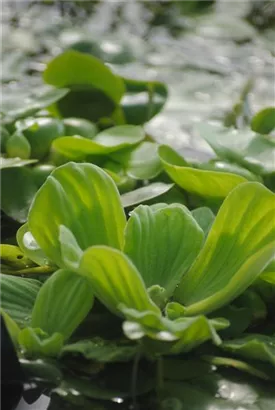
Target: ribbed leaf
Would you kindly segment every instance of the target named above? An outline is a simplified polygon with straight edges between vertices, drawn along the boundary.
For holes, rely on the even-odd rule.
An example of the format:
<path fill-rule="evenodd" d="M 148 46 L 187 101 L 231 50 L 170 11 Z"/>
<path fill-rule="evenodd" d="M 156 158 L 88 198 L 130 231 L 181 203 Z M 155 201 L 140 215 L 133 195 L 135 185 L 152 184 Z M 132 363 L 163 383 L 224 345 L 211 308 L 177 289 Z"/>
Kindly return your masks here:
<path fill-rule="evenodd" d="M 94 298 L 91 284 L 86 278 L 68 270 L 62 269 L 54 273 L 43 285 L 38 293 L 32 313 L 31 326 L 35 328 L 40 328 L 50 336 L 56 333 L 61 333 L 65 339 L 69 338 L 72 333 L 87 315 L 93 304 Z"/>
<path fill-rule="evenodd" d="M 102 246 L 95 246 L 85 251 L 80 264 L 80 272 L 91 280 L 92 286 L 96 297 L 112 311 L 119 314 L 118 305 L 123 304 L 129 308 L 133 308 L 139 311 L 149 310 L 155 312 L 160 313 L 158 309 L 150 299 L 147 293 L 142 279 L 137 269 L 128 258 L 128 257 L 118 250 Z"/>
<path fill-rule="evenodd" d="M 275 222 L 274 218 L 275 206 L 275 195 L 259 183 L 249 182 L 239 186 L 229 194 L 221 207 L 203 248 L 198 258 L 190 270 L 183 278 L 176 292 L 176 299 L 187 306 L 186 315 L 194 315 L 212 311 L 231 301 L 244 291 L 257 277 L 272 258 L 274 254 L 275 238 Z"/>
<path fill-rule="evenodd" d="M 47 179 L 45 183 L 38 192 L 31 207 L 29 215 L 29 227 L 34 237 L 48 257 L 59 266 L 64 267 L 65 265 L 61 255 L 61 245 L 59 239 L 59 229 L 61 224 L 67 227 L 74 236 L 81 249 L 85 249 L 90 246 L 99 244 L 111 246 L 117 248 L 121 248 L 123 243 L 123 232 L 126 220 L 123 208 L 121 204 L 119 194 L 114 182 L 103 170 L 93 164 L 84 164 L 69 163 L 56 169 Z"/>
<path fill-rule="evenodd" d="M 31 318 L 31 314 L 34 304 L 37 295 L 41 285 L 39 281 L 31 279 L 27 279 L 15 276 L 6 275 L 0 274 L 1 294 L 1 306 L 6 313 L 20 326 L 24 326 L 28 324 Z"/>
<path fill-rule="evenodd" d="M 225 350 L 238 356 L 247 359 L 264 361 L 269 363 L 275 367 L 275 336 L 270 336 L 259 334 L 251 334 L 239 339 L 235 339 L 228 341 L 224 342 L 221 347 Z"/>
<path fill-rule="evenodd" d="M 159 285 L 166 289 L 166 296 L 170 297 L 182 277 L 192 264 L 200 251 L 204 237 L 203 232 L 190 213 L 187 208 L 179 204 L 169 205 L 164 204 L 161 209 L 153 207 L 141 205 L 132 212 L 127 224 L 125 232 L 125 241 L 124 252 L 128 255 L 140 272 L 147 287 L 154 285 Z"/>
<path fill-rule="evenodd" d="M 234 188 L 239 184 L 247 181 L 243 176 L 225 172 L 209 171 L 200 169 L 196 169 L 182 163 L 170 147 L 166 146 L 160 146 L 159 151 L 160 158 L 166 172 L 175 183 L 188 192 L 204 197 L 216 199 L 222 199 Z"/>

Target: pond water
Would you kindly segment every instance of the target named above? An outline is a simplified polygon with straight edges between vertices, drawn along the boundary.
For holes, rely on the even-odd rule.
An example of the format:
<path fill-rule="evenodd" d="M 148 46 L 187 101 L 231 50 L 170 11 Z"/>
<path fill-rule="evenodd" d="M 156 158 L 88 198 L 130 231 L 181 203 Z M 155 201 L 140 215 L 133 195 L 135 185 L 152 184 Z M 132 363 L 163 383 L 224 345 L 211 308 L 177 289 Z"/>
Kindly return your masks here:
<path fill-rule="evenodd" d="M 196 2 L 101 2 L 43 2 L 10 1 L 4 3 L 2 19 L 3 31 L 3 68 L 2 72 L 3 92 L 3 103 L 14 104 L 36 87 L 41 86 L 41 72 L 49 59 L 76 42 L 92 42 L 96 52 L 105 57 L 115 71 L 127 77 L 163 81 L 168 85 L 169 98 L 164 110 L 145 127 L 159 141 L 170 144 L 179 150 L 188 158 L 195 158 L 199 150 L 201 158 L 211 156 L 211 149 L 193 133 L 193 125 L 199 122 L 209 120 L 220 120 L 238 99 L 245 84 L 251 79 L 254 83 L 249 98 L 252 112 L 274 103 L 274 48 L 275 32 L 272 26 L 260 31 L 245 19 L 251 10 L 251 1 L 224 1 L 220 0 L 198 13 L 190 12 L 190 3 L 193 8 Z M 197 7 L 203 8 L 200 1 Z M 272 9 L 267 11 L 272 15 Z"/>

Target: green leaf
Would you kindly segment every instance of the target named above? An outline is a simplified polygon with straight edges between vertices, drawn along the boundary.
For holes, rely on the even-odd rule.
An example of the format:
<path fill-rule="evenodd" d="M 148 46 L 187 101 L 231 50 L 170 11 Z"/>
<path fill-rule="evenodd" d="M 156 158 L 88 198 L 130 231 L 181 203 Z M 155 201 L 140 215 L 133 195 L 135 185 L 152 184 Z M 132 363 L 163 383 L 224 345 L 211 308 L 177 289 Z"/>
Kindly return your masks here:
<path fill-rule="evenodd" d="M 0 244 L 0 250 L 1 266 L 2 264 L 6 268 L 13 270 L 19 270 L 34 266 L 36 265 L 23 253 L 21 251 L 17 246 L 5 244 Z"/>
<path fill-rule="evenodd" d="M 123 323 L 123 329 L 126 336 L 134 341 L 145 336 L 157 341 L 168 343 L 166 353 L 172 353 L 187 352 L 208 340 L 212 340 L 215 344 L 220 344 L 221 341 L 215 329 L 222 329 L 228 326 L 228 322 L 222 319 L 210 320 L 203 316 L 199 316 L 191 318 L 180 318 L 172 321 L 164 317 L 159 316 L 154 312 L 145 311 L 139 312 L 134 309 L 130 309 L 121 305 L 121 310 L 128 320 Z M 158 353 L 158 348 L 163 349 L 163 344 L 152 344 L 153 353 Z"/>
<path fill-rule="evenodd" d="M 7 105 L 2 107 L 2 110 L 5 114 L 4 118 L 4 122 L 7 123 L 13 122 L 19 119 L 25 118 L 29 116 L 33 115 L 39 111 L 46 108 L 50 106 L 67 95 L 70 90 L 63 88 L 56 89 L 52 89 L 41 92 L 32 93 L 24 98 L 20 98 L 19 99 L 17 95 L 15 100 L 14 97 Z"/>
<path fill-rule="evenodd" d="M 81 355 L 86 359 L 104 363 L 129 361 L 131 359 L 135 356 L 138 350 L 138 345 L 123 345 L 118 343 L 114 341 L 104 340 L 99 338 L 95 338 L 92 340 L 83 340 L 72 344 L 68 344 L 64 346 L 61 352 L 61 356 L 68 355 Z"/>
<path fill-rule="evenodd" d="M 175 299 L 185 305 L 187 315 L 193 315 L 210 312 L 224 305 L 239 296 L 258 276 L 272 258 L 274 254 L 275 236 L 275 227 L 272 222 L 275 208 L 275 195 L 259 183 L 249 182 L 236 187 L 226 198 L 221 207 L 203 248 L 194 264 L 182 280 L 176 291 Z"/>
<path fill-rule="evenodd" d="M 23 134 L 21 131 L 14 131 L 16 132 L 12 135 L 11 135 L 6 144 L 6 152 L 9 157 L 19 157 L 25 160 L 29 159 L 31 155 L 31 148 L 30 144 L 27 139 Z"/>
<path fill-rule="evenodd" d="M 175 183 L 188 192 L 204 197 L 207 197 L 215 199 L 222 199 L 234 188 L 239 184 L 248 181 L 243 177 L 230 173 L 210 171 L 192 168 L 190 166 L 178 165 L 180 163 L 179 159 L 175 160 L 177 154 L 168 146 L 163 145 L 159 147 L 159 155 L 165 170 L 170 177 Z"/>
<path fill-rule="evenodd" d="M 64 126 L 61 120 L 56 118 L 42 117 L 36 118 L 28 118 L 22 121 L 16 122 L 16 127 L 19 128 L 27 140 L 30 146 L 31 150 L 31 157 L 41 159 L 45 157 L 49 152 L 51 145 L 52 141 L 64 135 Z M 21 157 L 23 155 L 17 155 Z"/>
<path fill-rule="evenodd" d="M 22 251 L 26 256 L 37 264 L 41 266 L 47 265 L 51 265 L 52 263 L 51 262 L 41 248 L 37 243 L 29 229 L 29 227 L 27 223 L 26 223 L 20 227 L 17 232 L 16 237 L 19 246 Z"/>
<path fill-rule="evenodd" d="M 131 177 L 136 179 L 147 180 L 154 178 L 162 171 L 162 166 L 158 154 L 158 144 L 151 142 L 145 141 L 133 150 L 114 154 L 112 156 L 113 159 L 123 165 L 126 171 L 127 175 Z"/>
<path fill-rule="evenodd" d="M 40 288 L 41 284 L 38 280 L 28 279 L 8 275 L 0 274 L 1 292 L 1 306 L 6 313 L 21 327 L 27 325 L 31 318 L 31 314 L 37 294 Z"/>
<path fill-rule="evenodd" d="M 29 227 L 35 239 L 49 258 L 59 266 L 65 266 L 61 254 L 61 245 L 59 239 L 60 224 L 66 226 L 74 236 L 81 249 L 86 249 L 90 246 L 100 244 L 121 248 L 123 244 L 123 232 L 126 222 L 125 215 L 120 200 L 119 194 L 114 182 L 105 172 L 95 165 L 69 163 L 58 168 L 50 175 L 45 183 L 38 192 L 32 204 L 29 214 Z"/>
<path fill-rule="evenodd" d="M 197 130 L 201 137 L 204 138 L 219 157 L 236 163 L 247 168 L 252 172 L 263 174 L 275 171 L 275 143 L 272 141 L 260 135 L 256 135 L 250 129 L 240 130 L 224 128 L 220 126 L 216 126 L 209 124 L 201 124 L 197 126 Z"/>
<path fill-rule="evenodd" d="M 215 215 L 213 213 L 210 208 L 205 207 L 201 207 L 192 211 L 191 213 L 193 217 L 204 232 L 205 236 L 205 238 L 208 234 L 215 219 Z"/>
<path fill-rule="evenodd" d="M 32 175 L 31 170 L 23 167 L 16 167 L 12 168 L 6 168 L 1 171 L 1 208 L 8 216 L 17 221 L 21 223 L 26 222 L 29 209 L 34 196 L 37 191 L 37 187 L 33 179 Z"/>
<path fill-rule="evenodd" d="M 239 165 L 228 162 L 222 161 L 213 160 L 205 164 L 206 163 L 203 163 L 196 166 L 201 169 L 211 171 L 222 172 L 234 174 L 239 175 L 243 177 L 249 181 L 255 181 L 262 182 L 262 178 L 258 175 L 256 175 L 251 172 L 247 169 Z"/>
<path fill-rule="evenodd" d="M 37 161 L 36 159 L 29 159 L 25 160 L 20 158 L 6 158 L 0 157 L 0 170 L 7 168 L 21 167 L 27 165 L 34 163 L 38 162 Z"/>
<path fill-rule="evenodd" d="M 168 184 L 160 182 L 157 182 L 137 189 L 126 193 L 121 196 L 122 203 L 125 208 L 133 206 L 150 200 L 158 197 L 169 191 L 173 186 L 173 184 Z"/>
<path fill-rule="evenodd" d="M 78 85 L 88 85 L 102 91 L 115 102 L 119 102 L 125 90 L 122 79 L 116 75 L 98 59 L 90 55 L 71 50 L 69 50 L 56 57 L 48 64 L 43 76 L 45 82 L 56 87 L 64 87 Z"/>
<path fill-rule="evenodd" d="M 55 333 L 49 336 L 44 332 L 40 329 L 35 329 L 28 327 L 20 331 L 18 338 L 19 345 L 24 349 L 25 356 L 29 357 L 44 356 L 54 357 L 58 355 L 63 345 L 63 336 L 59 333 Z"/>
<path fill-rule="evenodd" d="M 64 135 L 69 136 L 79 135 L 80 136 L 91 139 L 98 133 L 98 130 L 96 125 L 90 121 L 86 120 L 82 118 L 65 118 L 63 121 L 65 128 Z"/>
<path fill-rule="evenodd" d="M 126 92 L 121 104 L 126 122 L 130 124 L 140 125 L 150 120 L 150 119 L 161 111 L 167 99 L 168 95 L 167 87 L 163 83 L 154 81 L 149 82 L 129 79 L 124 78 L 126 88 Z"/>
<path fill-rule="evenodd" d="M 221 347 L 226 351 L 243 358 L 248 359 L 258 360 L 270 363 L 275 368 L 275 336 L 269 336 L 258 334 L 251 334 L 241 338 L 228 341 L 224 342 Z"/>
<path fill-rule="evenodd" d="M 121 313 L 119 312 L 118 305 L 123 304 L 129 308 L 133 308 L 139 311 L 147 310 L 160 313 L 157 307 L 150 299 L 147 293 L 142 279 L 138 271 L 127 256 L 118 250 L 102 246 L 94 246 L 85 251 L 81 261 L 79 271 L 90 279 L 95 295 L 108 309 L 117 314 Z"/>
<path fill-rule="evenodd" d="M 145 136 L 143 129 L 140 127 L 129 125 L 123 125 L 121 126 L 113 127 L 103 131 L 96 135 L 92 140 L 80 137 L 62 137 L 53 142 L 53 149 L 59 153 L 73 160 L 78 160 L 85 159 L 89 155 L 105 155 L 135 145 L 141 141 Z"/>
<path fill-rule="evenodd" d="M 32 313 L 31 326 L 40 328 L 50 336 L 56 333 L 61 333 L 67 340 L 78 326 L 86 317 L 93 305 L 94 298 L 91 284 L 86 278 L 68 270 L 62 269 L 54 273 L 42 286 L 37 296 Z"/>
<path fill-rule="evenodd" d="M 155 209 L 152 207 L 141 205 L 132 212 L 126 226 L 124 251 L 133 262 L 138 269 L 147 287 L 154 285 L 159 285 L 166 289 L 166 296 L 170 297 L 182 277 L 193 263 L 199 252 L 202 246 L 204 236 L 202 230 L 193 218 L 187 208 L 182 205 L 176 204 L 172 205 L 165 205 L 160 209 Z"/>
<path fill-rule="evenodd" d="M 269 107 L 260 111 L 255 115 L 254 116 L 251 121 L 251 129 L 256 132 L 260 134 L 268 134 L 274 130 L 275 128 L 275 107 Z"/>
<path fill-rule="evenodd" d="M 77 270 L 79 266 L 80 260 L 83 254 L 83 252 L 79 246 L 74 236 L 70 230 L 65 226 L 64 225 L 60 225 L 60 231 L 59 238 L 61 246 L 61 255 L 65 265 L 70 269 L 75 270 Z"/>

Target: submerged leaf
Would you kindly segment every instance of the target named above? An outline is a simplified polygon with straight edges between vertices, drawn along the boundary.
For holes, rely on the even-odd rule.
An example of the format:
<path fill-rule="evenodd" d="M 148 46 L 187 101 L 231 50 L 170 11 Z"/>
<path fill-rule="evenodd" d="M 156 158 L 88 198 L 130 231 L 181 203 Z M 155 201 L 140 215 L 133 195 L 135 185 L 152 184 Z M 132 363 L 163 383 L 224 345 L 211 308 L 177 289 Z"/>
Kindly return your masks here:
<path fill-rule="evenodd" d="M 108 363 L 113 362 L 120 362 L 129 361 L 137 353 L 138 349 L 138 345 L 133 345 L 119 344 L 114 341 L 103 340 L 99 338 L 95 338 L 92 340 L 85 340 L 77 342 L 72 344 L 68 344 L 64 346 L 61 352 L 62 356 L 67 355 L 79 355 L 83 356 L 86 360 L 94 360 L 98 362 Z"/>

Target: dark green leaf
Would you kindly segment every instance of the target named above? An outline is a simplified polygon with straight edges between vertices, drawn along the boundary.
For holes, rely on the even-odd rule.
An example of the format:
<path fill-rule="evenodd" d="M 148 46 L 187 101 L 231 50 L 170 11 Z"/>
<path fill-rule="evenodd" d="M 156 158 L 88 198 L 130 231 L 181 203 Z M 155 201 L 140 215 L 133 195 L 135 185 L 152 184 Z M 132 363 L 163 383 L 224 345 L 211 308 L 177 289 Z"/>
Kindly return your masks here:
<path fill-rule="evenodd" d="M 23 326 L 27 325 L 30 321 L 31 317 L 31 313 L 34 305 L 35 300 L 41 285 L 39 281 L 31 279 L 24 279 L 24 278 L 0 274 L 1 288 L 1 306 L 4 310 L 19 326 Z"/>
<path fill-rule="evenodd" d="M 274 130 L 275 126 L 275 108 L 273 107 L 269 107 L 260 111 L 252 118 L 251 122 L 251 126 L 252 130 L 260 134 L 268 134 Z"/>

